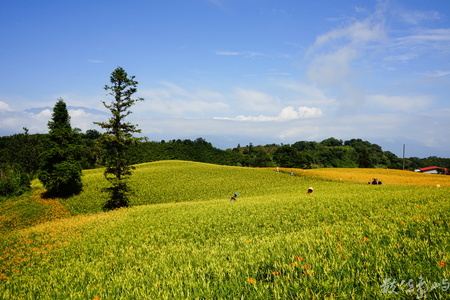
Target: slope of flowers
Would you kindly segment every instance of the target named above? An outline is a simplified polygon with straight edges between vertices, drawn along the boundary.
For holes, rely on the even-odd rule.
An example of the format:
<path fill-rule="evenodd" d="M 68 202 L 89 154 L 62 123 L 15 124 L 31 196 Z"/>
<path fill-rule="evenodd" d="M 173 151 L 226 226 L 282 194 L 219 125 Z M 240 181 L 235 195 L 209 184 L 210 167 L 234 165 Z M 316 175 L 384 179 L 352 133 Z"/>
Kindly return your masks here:
<path fill-rule="evenodd" d="M 358 180 L 349 178 L 342 181 L 290 175 L 272 170 L 224 167 L 204 164 L 173 161 L 139 165 L 133 181 L 135 189 L 134 204 L 148 204 L 103 213 L 75 216 L 0 235 L 0 298 L 9 300 L 48 299 L 348 299 L 449 299 L 450 252 L 448 188 L 386 184 L 377 187 L 351 182 Z M 90 170 L 84 180 L 90 179 L 80 200 L 97 203 L 101 193 L 101 174 Z M 380 173 L 361 174 L 384 180 Z M 236 201 L 229 201 L 232 192 L 240 193 Z M 312 194 L 305 193 L 309 185 L 315 187 Z M 315 170 L 307 176 L 326 171 Z"/>
<path fill-rule="evenodd" d="M 370 181 L 374 178 L 376 178 L 384 184 L 397 185 L 424 186 L 431 186 L 450 187 L 450 176 L 433 174 L 415 173 L 417 172 L 388 169 L 372 169 L 350 168 L 328 168 L 326 169 L 316 169 L 310 170 L 294 169 L 295 174 L 320 178 L 336 180 L 347 182 L 355 182 L 366 183 Z M 281 169 L 284 171 L 290 172 L 290 169 Z"/>

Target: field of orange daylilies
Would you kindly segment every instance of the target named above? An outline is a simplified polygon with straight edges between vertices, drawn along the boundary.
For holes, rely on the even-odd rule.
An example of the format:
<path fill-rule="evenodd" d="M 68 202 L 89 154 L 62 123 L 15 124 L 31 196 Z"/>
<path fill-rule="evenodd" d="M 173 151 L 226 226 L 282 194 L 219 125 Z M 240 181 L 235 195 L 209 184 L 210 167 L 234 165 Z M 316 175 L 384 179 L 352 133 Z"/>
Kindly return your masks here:
<path fill-rule="evenodd" d="M 310 170 L 294 169 L 294 173 L 301 175 L 306 175 L 312 177 L 323 178 L 347 182 L 355 182 L 366 183 L 370 181 L 374 178 L 376 178 L 384 184 L 391 185 L 427 186 L 448 187 L 450 186 L 450 176 L 433 174 L 417 173 L 419 172 L 388 169 L 380 169 L 342 168 L 327 168 L 325 169 L 314 169 Z M 289 169 L 281 169 L 285 171 L 291 170 Z"/>

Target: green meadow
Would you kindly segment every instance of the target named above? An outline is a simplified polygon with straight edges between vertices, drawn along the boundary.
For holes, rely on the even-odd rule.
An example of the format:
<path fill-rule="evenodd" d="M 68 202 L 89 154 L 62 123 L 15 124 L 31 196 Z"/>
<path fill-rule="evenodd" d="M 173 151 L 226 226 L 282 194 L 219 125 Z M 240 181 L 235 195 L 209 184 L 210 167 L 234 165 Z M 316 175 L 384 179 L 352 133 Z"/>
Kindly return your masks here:
<path fill-rule="evenodd" d="M 379 186 L 313 177 L 302 171 L 293 176 L 270 169 L 243 168 L 182 161 L 161 161 L 137 165 L 130 182 L 133 189 L 130 207 L 107 212 L 101 211 L 108 195 L 101 190 L 108 185 L 100 169 L 86 170 L 83 177 L 84 191 L 79 195 L 65 199 L 39 199 L 39 189 L 31 195 L 0 201 L 0 299 L 292 299 L 450 299 L 450 278 L 449 187 L 396 185 L 384 184 Z M 238 193 L 237 201 L 229 202 L 232 193 Z M 310 186 L 314 188 L 312 195 L 305 193 Z"/>

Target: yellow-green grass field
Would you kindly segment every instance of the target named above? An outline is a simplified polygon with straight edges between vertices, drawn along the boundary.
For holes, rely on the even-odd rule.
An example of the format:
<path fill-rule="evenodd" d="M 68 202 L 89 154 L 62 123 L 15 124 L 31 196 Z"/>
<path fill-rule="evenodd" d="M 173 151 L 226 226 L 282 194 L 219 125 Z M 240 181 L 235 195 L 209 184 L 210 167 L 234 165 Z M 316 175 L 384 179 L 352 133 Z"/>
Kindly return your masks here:
<path fill-rule="evenodd" d="M 295 176 L 273 170 L 223 166 L 181 161 L 162 161 L 138 165 L 129 183 L 134 189 L 130 207 L 108 212 L 101 212 L 108 195 L 101 191 L 107 184 L 100 169 L 83 171 L 84 190 L 80 195 L 65 199 L 40 199 L 40 189 L 31 194 L 0 202 L 0 299 L 423 299 L 450 299 L 449 176 L 418 174 L 422 179 L 407 184 L 401 181 L 403 175 L 406 179 L 412 172 L 374 169 L 367 171 L 355 169 L 294 170 Z M 385 184 L 374 186 L 365 184 L 374 176 Z M 237 201 L 229 202 L 232 193 L 238 193 Z M 312 194 L 305 193 L 309 186 L 315 188 Z"/>

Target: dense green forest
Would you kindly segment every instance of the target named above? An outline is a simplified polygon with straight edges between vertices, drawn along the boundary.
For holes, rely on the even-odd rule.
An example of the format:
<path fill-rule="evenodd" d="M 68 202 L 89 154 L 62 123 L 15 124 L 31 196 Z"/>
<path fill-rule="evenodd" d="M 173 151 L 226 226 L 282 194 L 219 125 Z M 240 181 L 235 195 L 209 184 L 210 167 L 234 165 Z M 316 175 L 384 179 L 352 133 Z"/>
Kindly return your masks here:
<path fill-rule="evenodd" d="M 232 149 L 223 150 L 217 148 L 202 138 L 191 140 L 150 141 L 145 138 L 135 144 L 128 146 L 127 155 L 130 164 L 134 164 L 162 160 L 183 160 L 225 165 L 252 167 L 267 167 L 318 168 L 335 167 L 348 168 L 367 167 L 401 169 L 413 170 L 419 168 L 433 165 L 450 168 L 450 158 L 429 157 L 425 158 L 411 157 L 403 159 L 388 151 L 383 151 L 379 145 L 358 139 L 344 141 L 331 137 L 320 142 L 308 141 L 299 141 L 290 145 L 286 144 L 254 145 L 250 143 L 244 146 L 238 145 Z M 23 193 L 28 187 L 30 179 L 37 178 L 41 158 L 49 142 L 49 134 L 29 134 L 25 127 L 24 133 L 0 137 L 0 196 Z M 89 130 L 84 133 L 78 129 L 74 129 L 80 138 L 82 149 L 82 169 L 89 169 L 104 166 L 104 151 L 98 142 L 102 134 L 95 130 Z"/>

